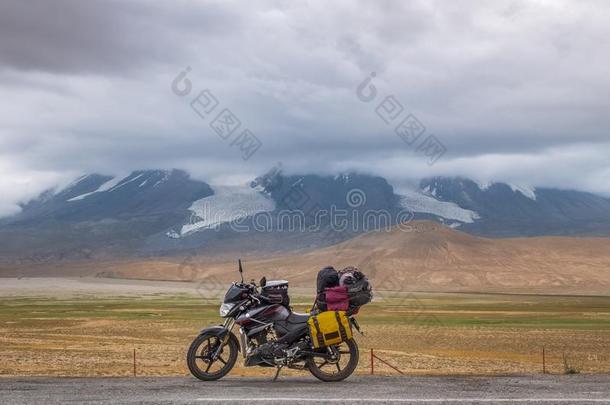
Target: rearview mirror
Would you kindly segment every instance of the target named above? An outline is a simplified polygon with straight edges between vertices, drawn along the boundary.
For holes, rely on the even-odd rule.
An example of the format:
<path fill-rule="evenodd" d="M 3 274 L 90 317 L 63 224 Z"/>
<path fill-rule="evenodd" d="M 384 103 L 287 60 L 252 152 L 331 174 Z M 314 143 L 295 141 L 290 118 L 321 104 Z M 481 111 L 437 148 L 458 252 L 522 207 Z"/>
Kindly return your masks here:
<path fill-rule="evenodd" d="M 259 285 L 261 286 L 259 287 L 265 287 L 266 283 L 266 277 L 263 276 L 260 281 Z"/>
<path fill-rule="evenodd" d="M 241 259 L 238 259 L 238 270 L 240 274 L 241 278 L 241 282 L 243 283 L 244 282 L 243 275 L 243 271 Z"/>

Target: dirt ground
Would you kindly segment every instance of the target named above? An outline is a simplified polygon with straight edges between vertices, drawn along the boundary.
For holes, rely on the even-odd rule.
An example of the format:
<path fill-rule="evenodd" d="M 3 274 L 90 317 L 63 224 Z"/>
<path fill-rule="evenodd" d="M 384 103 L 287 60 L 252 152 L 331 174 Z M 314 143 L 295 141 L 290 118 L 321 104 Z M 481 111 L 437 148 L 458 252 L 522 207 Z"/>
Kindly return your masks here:
<path fill-rule="evenodd" d="M 361 349 L 358 373 L 370 373 L 370 351 L 406 374 L 505 374 L 542 372 L 542 350 L 544 346 L 546 371 L 553 373 L 564 373 L 567 367 L 582 373 L 610 373 L 610 297 L 579 297 L 412 293 L 400 296 L 380 293 L 375 302 L 365 307 L 357 317 L 366 335 L 355 335 Z M 91 376 L 127 376 L 133 374 L 133 350 L 136 349 L 136 371 L 138 375 L 186 375 L 185 354 L 189 344 L 201 328 L 219 322 L 217 299 L 186 292 L 160 292 L 158 284 L 129 292 L 125 289 L 106 291 L 81 289 L 76 293 L 66 290 L 43 294 L 44 290 L 27 291 L 19 295 L 13 287 L 7 295 L 0 287 L 0 375 Z M 240 360 L 231 375 L 271 375 L 273 371 L 256 368 L 243 368 Z M 375 359 L 375 374 L 398 374 L 395 370 Z M 294 296 L 296 310 L 305 311 L 309 299 L 305 296 Z"/>

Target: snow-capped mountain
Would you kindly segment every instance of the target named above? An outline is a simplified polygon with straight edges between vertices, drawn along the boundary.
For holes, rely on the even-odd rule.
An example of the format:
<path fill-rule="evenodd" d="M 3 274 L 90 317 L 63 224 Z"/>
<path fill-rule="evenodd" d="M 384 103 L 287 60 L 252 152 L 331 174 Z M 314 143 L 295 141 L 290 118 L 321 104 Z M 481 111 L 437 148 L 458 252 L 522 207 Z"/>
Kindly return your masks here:
<path fill-rule="evenodd" d="M 5 259 L 24 258 L 35 261 L 42 261 L 67 258 L 87 258 L 100 256 L 131 255 L 139 251 L 149 236 L 161 232 L 165 232 L 188 216 L 191 203 L 214 193 L 208 184 L 191 179 L 187 173 L 177 170 L 148 170 L 135 172 L 124 176 L 112 176 L 93 174 L 80 177 L 65 188 L 46 191 L 37 198 L 22 205 L 22 210 L 19 214 L 0 220 L 0 257 Z"/>
<path fill-rule="evenodd" d="M 181 210 L 185 211 L 193 200 L 199 199 L 214 194 L 207 183 L 192 180 L 187 173 L 177 170 L 150 170 L 148 171 L 136 171 L 128 175 L 116 177 L 96 174 L 82 176 L 63 189 L 46 191 L 38 198 L 22 205 L 22 212 L 10 219 L 10 223 L 23 225 L 42 224 L 48 222 L 64 222 L 71 223 L 83 221 L 114 220 L 131 220 L 146 216 L 158 216 L 161 221 L 172 220 L 164 216 Z"/>
<path fill-rule="evenodd" d="M 305 175 L 284 175 L 280 170 L 273 170 L 242 186 L 211 185 L 194 179 L 181 170 L 144 170 L 120 176 L 93 174 L 80 177 L 64 188 L 44 192 L 36 199 L 23 204 L 20 214 L 0 220 L 0 260 L 44 261 L 62 259 L 149 255 L 170 255 L 191 250 L 212 255 L 224 252 L 247 251 L 265 252 L 315 248 L 336 243 L 360 233 L 409 219 L 432 219 L 471 233 L 492 236 L 571 235 L 610 235 L 610 200 L 588 193 L 500 183 L 480 184 L 464 178 L 432 178 L 422 180 L 417 187 L 397 190 L 382 177 L 353 173 L 335 176 Z M 296 211 L 303 212 L 303 227 L 287 229 L 284 214 Z M 339 222 L 321 213 L 333 211 L 342 218 Z"/>
<path fill-rule="evenodd" d="M 499 183 L 480 184 L 465 178 L 437 178 L 423 179 L 420 183 L 420 189 L 440 201 L 453 203 L 466 210 L 476 213 L 478 218 L 473 221 L 465 221 L 460 230 L 483 235 L 501 237 L 510 236 L 565 235 L 595 235 L 604 236 L 610 234 L 610 199 L 584 192 Z"/>

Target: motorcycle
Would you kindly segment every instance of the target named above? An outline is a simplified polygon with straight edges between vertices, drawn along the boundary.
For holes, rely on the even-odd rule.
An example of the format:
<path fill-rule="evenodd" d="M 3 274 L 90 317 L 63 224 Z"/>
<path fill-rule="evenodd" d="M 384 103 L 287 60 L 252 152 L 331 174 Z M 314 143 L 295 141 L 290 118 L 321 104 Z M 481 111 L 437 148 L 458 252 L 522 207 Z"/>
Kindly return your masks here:
<path fill-rule="evenodd" d="M 275 381 L 283 367 L 301 370 L 307 369 L 315 377 L 326 382 L 340 381 L 350 376 L 356 368 L 359 360 L 359 350 L 354 338 L 338 344 L 316 349 L 312 344 L 308 331 L 308 320 L 311 314 L 296 313 L 285 303 L 278 303 L 277 297 L 272 297 L 265 291 L 285 285 L 287 299 L 287 282 L 282 280 L 267 283 L 266 278 L 262 278 L 257 286 L 254 281 L 244 283 L 241 260 L 238 260 L 238 269 L 242 282 L 233 282 L 228 290 L 220 307 L 220 315 L 224 320 L 224 324 L 203 329 L 191 344 L 187 354 L 188 367 L 193 376 L 204 381 L 218 380 L 228 374 L 234 366 L 240 351 L 246 367 L 276 367 Z M 356 330 L 360 330 L 354 316 L 348 312 L 350 323 Z M 237 325 L 239 340 L 232 331 Z"/>

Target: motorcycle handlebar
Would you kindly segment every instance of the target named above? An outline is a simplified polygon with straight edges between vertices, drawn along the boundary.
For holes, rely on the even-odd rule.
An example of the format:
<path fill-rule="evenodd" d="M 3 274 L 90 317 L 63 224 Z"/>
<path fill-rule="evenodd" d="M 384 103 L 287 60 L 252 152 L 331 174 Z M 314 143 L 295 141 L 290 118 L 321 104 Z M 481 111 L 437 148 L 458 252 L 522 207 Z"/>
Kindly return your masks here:
<path fill-rule="evenodd" d="M 267 302 L 271 302 L 271 299 L 268 297 L 264 295 L 260 294 L 256 294 L 255 297 L 260 300 L 266 301 Z"/>

